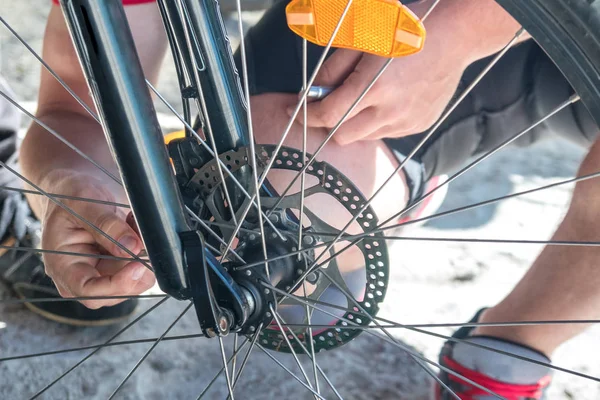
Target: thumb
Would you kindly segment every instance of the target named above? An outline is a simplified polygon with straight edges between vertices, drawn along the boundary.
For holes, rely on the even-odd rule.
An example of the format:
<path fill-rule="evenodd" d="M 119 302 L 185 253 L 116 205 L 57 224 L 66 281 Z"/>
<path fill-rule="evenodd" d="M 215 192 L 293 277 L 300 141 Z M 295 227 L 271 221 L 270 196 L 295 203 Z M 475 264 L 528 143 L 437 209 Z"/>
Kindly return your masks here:
<path fill-rule="evenodd" d="M 116 256 L 127 256 L 136 255 L 142 250 L 143 246 L 141 239 L 134 229 L 127 223 L 124 215 L 112 207 L 90 203 L 82 210 L 81 215 L 89 221 L 93 226 L 82 222 L 83 228 L 89 232 L 94 238 L 97 243 L 109 253 Z"/>
<path fill-rule="evenodd" d="M 337 125 L 351 108 L 364 90 L 368 82 L 368 77 L 363 71 L 356 69 L 345 80 L 342 85 L 338 87 L 322 100 L 313 102 L 307 104 L 307 126 L 313 128 L 326 128 L 330 129 Z M 353 117 L 370 105 L 369 97 L 362 99 L 352 110 L 346 117 L 346 120 Z M 297 122 L 303 125 L 303 114 L 297 115 Z M 292 117 L 294 110 L 288 107 L 287 112 Z"/>

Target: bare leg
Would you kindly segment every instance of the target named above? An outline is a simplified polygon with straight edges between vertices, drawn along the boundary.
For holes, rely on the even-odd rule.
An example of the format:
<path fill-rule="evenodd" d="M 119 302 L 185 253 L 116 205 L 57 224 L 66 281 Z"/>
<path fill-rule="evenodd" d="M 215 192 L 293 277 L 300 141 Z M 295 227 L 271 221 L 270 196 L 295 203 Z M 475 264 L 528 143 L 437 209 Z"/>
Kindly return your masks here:
<path fill-rule="evenodd" d="M 338 169 L 356 185 L 367 198 L 371 197 L 398 166 L 398 162 L 382 140 L 367 141 L 341 146 L 331 140 L 319 154 L 317 159 L 326 161 Z M 285 113 L 286 107 L 297 103 L 297 96 L 293 95 L 270 93 L 252 97 L 252 105 L 255 135 L 259 143 L 277 144 L 290 117 Z M 372 205 L 380 220 L 388 218 L 404 206 L 407 200 L 407 192 L 403 174 L 399 173 L 374 200 Z M 339 229 L 348 222 L 350 215 L 344 210 L 330 207 L 330 203 L 308 198 L 306 204 L 313 212 L 323 211 L 323 215 L 327 214 L 327 221 Z M 318 147 L 329 132 L 324 129 L 308 129 L 308 153 L 312 153 Z M 290 183 L 293 173 L 274 173 L 269 175 L 269 182 L 277 189 L 282 190 Z M 285 141 L 285 145 L 298 149 L 302 147 L 302 126 L 295 125 Z"/>
<path fill-rule="evenodd" d="M 341 146 L 332 140 L 320 152 L 316 159 L 325 161 L 334 166 L 355 184 L 366 198 L 371 198 L 374 194 L 398 166 L 398 162 L 384 143 L 380 140 L 362 142 Z M 298 102 L 297 96 L 293 95 L 269 93 L 252 97 L 252 104 L 255 135 L 259 143 L 268 144 L 277 144 L 289 120 L 285 108 Z M 387 219 L 395 212 L 405 206 L 408 196 L 403 173 L 399 172 L 371 204 L 380 221 Z M 325 194 L 319 194 L 305 198 L 305 207 L 331 226 L 341 230 L 353 217 L 336 199 Z M 364 257 L 359 248 L 355 246 L 338 256 L 337 260 L 341 273 L 364 270 Z M 268 175 L 269 183 L 279 192 L 284 191 L 297 172 L 291 171 L 274 170 Z M 307 152 L 312 154 L 323 141 L 329 132 L 325 129 L 309 129 L 307 133 Z M 298 149 L 302 148 L 303 127 L 295 124 L 288 136 L 285 145 Z M 351 234 L 361 233 L 356 222 L 346 231 Z M 306 189 L 318 183 L 313 176 L 306 179 Z M 288 194 L 297 193 L 300 189 L 299 180 Z M 346 275 L 346 279 L 354 280 Z M 362 280 L 356 274 L 356 279 Z M 319 250 L 315 254 L 319 256 Z"/>
<path fill-rule="evenodd" d="M 587 319 L 600 319 L 600 275 L 597 265 L 600 255 L 600 249 L 596 247 L 549 246 L 544 249 L 531 268 L 511 293 L 498 305 L 486 311 L 480 322 L 494 322 L 540 320 Z M 381 140 L 358 143 L 342 147 L 332 142 L 325 147 L 319 158 L 332 164 L 356 184 L 366 197 L 370 197 L 399 164 Z M 591 241 L 600 241 L 600 183 L 596 179 L 577 183 L 569 211 L 553 237 L 554 240 Z M 530 346 L 549 356 L 561 344 L 585 330 L 587 326 L 580 324 L 565 325 L 508 327 L 482 327 L 475 330 L 475 334 L 494 336 Z M 296 102 L 296 96 L 278 94 L 267 94 L 253 97 L 256 135 L 260 143 L 276 143 L 289 118 L 284 111 L 287 105 Z M 406 204 L 407 192 L 404 177 L 400 175 L 372 202 L 379 219 L 388 217 Z M 595 142 L 579 169 L 579 176 L 600 171 L 600 142 Z M 348 215 L 331 209 L 328 203 L 308 201 L 307 206 L 317 213 L 329 214 L 328 222 L 337 221 L 336 225 L 339 229 L 348 219 Z M 309 130 L 308 151 L 314 151 L 328 132 L 320 129 Z M 300 126 L 294 126 L 285 144 L 300 149 L 302 131 Z M 276 188 L 282 189 L 289 183 L 290 175 L 275 175 L 270 180 Z"/>
<path fill-rule="evenodd" d="M 600 271 L 597 266 L 600 256 L 600 248 L 593 247 L 547 246 L 542 252 L 527 273 L 511 293 L 500 303 L 483 314 L 480 322 L 581 319 L 600 319 Z M 577 183 L 568 213 L 553 236 L 553 240 L 590 241 L 597 242 L 600 238 L 600 181 L 594 179 Z M 585 330 L 587 326 L 580 324 L 564 324 L 566 325 L 506 327 L 479 327 L 474 334 L 495 336 L 527 345 L 540 351 L 549 356 L 561 344 Z M 600 141 L 596 141 L 585 158 L 579 170 L 579 176 L 600 171 Z"/>

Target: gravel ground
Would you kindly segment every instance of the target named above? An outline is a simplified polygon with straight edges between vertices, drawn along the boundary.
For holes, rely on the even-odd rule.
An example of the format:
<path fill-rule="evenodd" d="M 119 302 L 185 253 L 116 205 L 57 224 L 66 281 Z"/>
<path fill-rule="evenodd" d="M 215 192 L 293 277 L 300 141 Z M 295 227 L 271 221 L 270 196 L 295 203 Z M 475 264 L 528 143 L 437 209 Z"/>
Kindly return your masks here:
<path fill-rule="evenodd" d="M 499 301 L 523 274 L 540 250 L 538 245 L 488 245 L 463 243 L 405 242 L 393 246 L 390 290 L 380 315 L 403 323 L 458 322 L 467 320 L 477 308 Z M 427 399 L 431 379 L 406 353 L 379 339 L 363 335 L 342 350 L 318 354 L 319 363 L 345 399 Z M 529 148 L 501 152 L 452 184 L 442 209 L 449 209 L 572 177 L 583 154 L 581 150 L 554 139 Z M 415 236 L 426 237 L 547 239 L 564 213 L 572 187 L 562 186 L 437 220 L 410 232 Z M 221 363 L 218 342 L 199 339 L 162 342 L 128 382 L 118 399 L 194 399 L 219 369 Z M 120 328 L 73 328 L 45 321 L 16 305 L 0 305 L 0 357 L 5 357 L 103 343 Z M 50 399 L 106 398 L 151 345 L 146 343 L 104 349 L 41 397 Z M 83 351 L 0 363 L 0 399 L 26 399 L 88 353 Z M 304 389 L 264 354 L 256 351 L 237 390 L 242 399 L 310 398 Z M 34 108 L 40 66 L 4 29 L 0 29 L 0 73 L 8 78 L 19 98 Z M 32 47 L 39 51 L 49 0 L 0 0 L 0 15 L 19 31 Z M 600 362 L 596 354 L 600 329 L 596 326 L 558 350 L 554 359 L 556 365 L 600 377 Z M 119 339 L 125 340 L 158 337 L 183 308 L 183 304 L 170 300 L 137 324 Z M 558 372 L 549 399 L 600 399 L 600 387 L 595 382 Z M 434 337 L 395 329 L 393 334 L 416 352 L 435 361 L 442 341 Z M 158 89 L 172 101 L 177 101 L 172 71 L 168 61 Z M 197 322 L 190 311 L 168 335 L 198 333 Z M 218 383 L 207 398 L 224 398 L 226 393 L 223 382 Z M 261 13 L 245 13 L 245 20 L 250 26 Z M 291 368 L 295 365 L 290 357 L 278 355 L 278 359 Z M 157 301 L 142 301 L 141 312 Z M 6 290 L 0 287 L 0 296 L 11 296 Z M 450 329 L 438 329 L 439 334 L 451 334 Z M 162 118 L 166 125 L 172 124 L 172 119 Z M 233 19 L 226 23 L 233 30 Z M 325 392 L 325 397 L 332 398 L 332 392 Z"/>

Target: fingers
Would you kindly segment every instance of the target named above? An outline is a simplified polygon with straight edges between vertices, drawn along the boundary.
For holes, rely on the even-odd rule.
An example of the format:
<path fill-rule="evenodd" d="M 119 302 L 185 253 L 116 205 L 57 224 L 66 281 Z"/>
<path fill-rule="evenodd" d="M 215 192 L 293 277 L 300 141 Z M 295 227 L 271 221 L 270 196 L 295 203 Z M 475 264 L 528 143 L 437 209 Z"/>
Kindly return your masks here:
<path fill-rule="evenodd" d="M 337 125 L 351 107 L 364 88 L 364 86 L 361 82 L 363 78 L 359 73 L 353 72 L 344 82 L 341 86 L 338 87 L 326 97 L 322 100 L 307 104 L 307 126 L 311 128 L 332 128 Z M 347 119 L 352 117 L 368 106 L 368 103 L 361 101 L 348 116 Z M 303 122 L 303 116 L 300 112 L 297 117 L 297 121 L 302 124 Z M 293 108 L 288 108 L 287 113 L 291 116 L 294 110 Z"/>
<path fill-rule="evenodd" d="M 64 201 L 66 206 L 88 222 L 82 220 L 58 205 L 52 205 L 44 215 L 42 237 L 42 248 L 86 255 L 78 256 L 46 253 L 44 257 L 46 272 L 53 280 L 63 297 L 97 297 L 137 295 L 152 287 L 155 281 L 154 274 L 139 262 L 94 257 L 89 255 L 107 254 L 132 259 L 132 254 L 138 254 L 143 246 L 141 240 L 135 231 L 126 221 L 124 213 L 115 207 L 93 203 L 73 201 Z M 110 196 L 103 196 L 102 190 L 89 183 L 83 185 L 77 194 L 84 193 L 84 197 L 97 198 L 111 200 Z M 91 308 L 114 305 L 127 299 L 108 299 L 104 300 L 83 300 L 83 304 Z M 122 250 L 121 246 L 129 250 Z"/>
<path fill-rule="evenodd" d="M 317 75 L 314 82 L 315 85 L 334 87 L 340 86 L 349 75 L 353 72 L 360 60 L 363 53 L 345 49 L 338 49 L 324 62 Z"/>
<path fill-rule="evenodd" d="M 138 295 L 149 289 L 153 286 L 155 281 L 153 273 L 142 264 L 138 262 L 131 262 L 123 266 L 119 266 L 118 270 L 115 274 L 93 276 L 89 275 L 82 275 L 80 280 L 75 273 L 73 278 L 68 281 L 70 291 L 76 295 L 81 292 L 81 296 L 113 296 Z M 90 300 L 81 302 L 89 308 L 97 308 L 102 306 L 118 304 L 126 299 L 113 299 L 111 300 Z M 86 269 L 78 265 L 71 269 Z"/>
<path fill-rule="evenodd" d="M 379 129 L 381 122 L 377 117 L 377 109 L 373 107 L 370 107 L 365 109 L 357 115 L 343 123 L 338 130 L 333 136 L 333 138 L 339 145 L 345 145 L 368 137 Z"/>
<path fill-rule="evenodd" d="M 76 262 L 61 269 L 59 276 L 54 278 L 55 282 L 60 280 L 60 285 L 65 288 L 73 297 L 93 297 L 138 295 L 151 288 L 154 284 L 154 278 L 152 272 L 138 262 L 131 262 L 127 264 L 118 266 L 117 272 L 111 275 L 102 275 L 94 265 L 84 262 Z M 98 300 L 83 300 L 82 302 L 86 307 L 96 309 L 101 307 L 115 305 L 127 299 L 100 299 Z"/>
<path fill-rule="evenodd" d="M 344 116 L 351 108 L 364 91 L 371 83 L 385 61 L 384 58 L 367 55 L 363 55 L 352 71 L 339 87 L 321 101 L 311 103 L 307 106 L 308 114 L 308 127 L 319 127 L 332 128 L 341 121 Z M 378 87 L 375 85 L 365 97 L 360 100 L 345 119 L 347 120 L 355 116 L 369 106 L 380 103 L 381 101 L 377 94 Z M 297 120 L 301 123 L 302 117 Z"/>
<path fill-rule="evenodd" d="M 155 282 L 154 274 L 141 263 L 97 258 L 85 256 L 74 256 L 47 254 L 44 258 L 46 272 L 53 280 L 62 297 L 94 297 L 117 296 L 138 295 L 152 287 Z M 74 253 L 91 254 L 97 253 L 93 244 L 72 244 L 59 247 L 57 249 Z M 98 300 L 82 300 L 83 304 L 90 308 L 96 308 L 118 304 L 127 299 L 100 299 Z M 80 237 L 89 236 L 85 231 Z"/>
<path fill-rule="evenodd" d="M 137 255 L 143 247 L 141 240 L 134 229 L 128 224 L 123 213 L 119 212 L 115 207 L 109 206 L 105 206 L 92 203 L 78 204 L 76 211 L 93 225 L 93 227 L 82 221 L 78 221 L 81 227 L 91 234 L 96 242 L 100 246 L 112 255 L 124 257 L 131 257 L 131 254 Z M 129 249 L 128 253 L 125 249 Z"/>

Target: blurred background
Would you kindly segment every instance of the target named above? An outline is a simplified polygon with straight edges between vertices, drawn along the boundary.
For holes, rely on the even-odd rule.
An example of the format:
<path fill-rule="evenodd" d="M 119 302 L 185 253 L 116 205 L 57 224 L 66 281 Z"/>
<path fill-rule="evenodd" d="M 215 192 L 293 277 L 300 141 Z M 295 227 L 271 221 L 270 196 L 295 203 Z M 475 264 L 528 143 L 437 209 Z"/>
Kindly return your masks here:
<path fill-rule="evenodd" d="M 380 315 L 403 324 L 457 322 L 467 321 L 477 309 L 498 302 L 522 275 L 540 250 L 540 246 L 524 245 L 417 242 L 406 241 L 391 245 L 391 273 L 388 294 Z M 401 350 L 377 338 L 363 335 L 340 350 L 318 354 L 319 363 L 345 399 L 428 399 L 431 382 L 429 376 Z M 551 140 L 529 148 L 500 152 L 452 184 L 442 208 L 446 210 L 515 192 L 530 189 L 574 176 L 583 152 L 567 143 Z M 482 238 L 547 240 L 566 210 L 572 187 L 560 186 L 549 190 L 438 219 L 406 233 L 419 237 Z M 222 366 L 217 342 L 196 338 L 161 343 L 128 382 L 117 398 L 128 399 L 194 399 Z M 109 339 L 121 327 L 75 328 L 47 321 L 28 312 L 22 305 L 0 305 L 0 358 L 101 343 Z M 103 349 L 43 396 L 48 399 L 106 398 L 152 344 L 142 343 Z M 86 355 L 86 351 L 0 362 L 0 399 L 27 398 Z M 236 391 L 241 399 L 309 399 L 309 393 L 265 355 L 256 350 Z M 4 28 L 0 26 L 0 74 L 8 80 L 19 100 L 28 110 L 35 111 L 41 64 Z M 0 15 L 38 52 L 41 48 L 45 22 L 51 0 L 0 0 Z M 595 327 L 563 347 L 554 356 L 556 365 L 600 377 L 600 361 L 596 354 L 600 344 L 600 328 Z M 170 300 L 121 336 L 120 341 L 160 336 L 169 321 L 183 309 L 184 304 Z M 600 399 L 600 388 L 597 383 L 558 372 L 548 399 Z M 432 360 L 436 360 L 443 340 L 395 328 L 392 333 L 402 341 Z M 178 104 L 179 97 L 171 60 L 167 57 L 158 89 L 173 104 Z M 245 30 L 259 20 L 270 0 L 243 0 Z M 226 23 L 234 47 L 239 43 L 234 1 L 226 0 L 220 3 L 227 12 Z M 178 335 L 199 333 L 198 324 L 193 313 L 188 313 L 170 334 Z M 158 104 L 161 124 L 166 131 L 180 129 L 179 121 Z M 224 380 L 220 378 L 206 398 L 226 398 Z M 278 359 L 294 371 L 295 365 L 290 356 L 278 355 Z M 0 298 L 9 298 L 13 295 L 0 284 Z M 156 300 L 142 301 L 140 312 L 152 306 Z M 436 329 L 438 333 L 450 336 L 452 329 Z M 23 130 L 31 123 L 23 117 Z"/>

